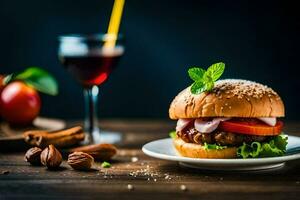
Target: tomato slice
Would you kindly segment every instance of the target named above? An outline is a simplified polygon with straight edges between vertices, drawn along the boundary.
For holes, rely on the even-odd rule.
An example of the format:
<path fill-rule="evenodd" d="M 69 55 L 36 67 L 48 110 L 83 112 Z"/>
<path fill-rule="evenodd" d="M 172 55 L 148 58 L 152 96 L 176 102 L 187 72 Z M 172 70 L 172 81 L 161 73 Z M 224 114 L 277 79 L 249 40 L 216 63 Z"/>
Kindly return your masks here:
<path fill-rule="evenodd" d="M 230 120 L 228 121 L 224 121 L 220 122 L 218 129 L 226 132 L 230 132 L 235 133 L 252 135 L 269 136 L 279 135 L 281 133 L 283 126 L 283 122 L 279 121 L 278 120 L 275 126 L 270 126 L 262 122 L 254 121 L 256 120 L 244 121 L 238 121 Z"/>

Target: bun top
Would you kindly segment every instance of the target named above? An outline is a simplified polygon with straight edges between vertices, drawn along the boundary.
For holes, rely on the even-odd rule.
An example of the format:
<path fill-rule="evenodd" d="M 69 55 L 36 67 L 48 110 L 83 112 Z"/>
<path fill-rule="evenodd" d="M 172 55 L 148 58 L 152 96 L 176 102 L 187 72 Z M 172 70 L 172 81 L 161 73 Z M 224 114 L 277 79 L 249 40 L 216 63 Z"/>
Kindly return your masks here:
<path fill-rule="evenodd" d="M 269 117 L 284 117 L 284 105 L 279 95 L 270 88 L 261 84 L 254 82 L 245 80 L 233 79 L 224 79 L 216 82 L 212 92 L 206 92 L 196 95 L 192 94 L 189 87 L 185 89 L 177 95 L 171 104 L 169 110 L 169 115 L 171 119 L 188 118 L 215 117 L 241 117 L 246 118 Z"/>

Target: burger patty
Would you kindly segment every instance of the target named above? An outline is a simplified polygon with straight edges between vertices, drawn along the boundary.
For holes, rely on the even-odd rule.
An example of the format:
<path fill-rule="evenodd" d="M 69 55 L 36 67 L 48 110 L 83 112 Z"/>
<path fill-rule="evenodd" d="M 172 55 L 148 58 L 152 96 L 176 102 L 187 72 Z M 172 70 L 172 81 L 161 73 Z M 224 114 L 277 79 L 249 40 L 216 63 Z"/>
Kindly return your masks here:
<path fill-rule="evenodd" d="M 237 146 L 241 145 L 245 142 L 246 143 L 250 143 L 255 141 L 260 142 L 261 142 L 265 141 L 271 138 L 270 136 L 263 136 L 247 135 L 235 133 L 226 132 L 217 130 L 211 133 L 201 133 L 194 128 L 195 127 L 191 127 L 189 128 L 179 132 L 177 132 L 177 135 L 186 142 L 191 143 L 203 144 L 204 143 L 212 144 L 216 144 L 224 146 Z"/>

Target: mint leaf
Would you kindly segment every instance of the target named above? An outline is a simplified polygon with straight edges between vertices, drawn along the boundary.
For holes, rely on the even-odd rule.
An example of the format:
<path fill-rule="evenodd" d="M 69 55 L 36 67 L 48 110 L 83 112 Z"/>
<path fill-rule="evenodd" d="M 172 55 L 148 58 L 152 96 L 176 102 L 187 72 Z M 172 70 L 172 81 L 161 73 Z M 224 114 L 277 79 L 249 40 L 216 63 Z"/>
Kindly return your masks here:
<path fill-rule="evenodd" d="M 223 146 L 215 144 L 212 144 L 204 143 L 204 148 L 205 150 L 212 149 L 219 150 L 227 148 L 227 146 Z"/>
<path fill-rule="evenodd" d="M 238 157 L 247 158 L 269 157 L 280 156 L 284 155 L 286 152 L 287 140 L 287 136 L 282 134 L 273 138 L 273 139 L 268 142 L 262 142 L 264 143 L 257 142 L 253 142 L 249 144 L 244 143 L 243 145 L 238 148 L 237 153 Z"/>
<path fill-rule="evenodd" d="M 205 70 L 201 68 L 193 67 L 194 68 L 190 68 L 188 71 L 189 76 L 192 80 L 197 81 L 201 79 L 202 79 L 203 75 L 205 74 Z"/>
<path fill-rule="evenodd" d="M 199 94 L 205 91 L 207 91 L 209 92 L 213 90 L 214 86 L 214 82 L 218 80 L 223 73 L 225 68 L 225 64 L 221 62 L 220 63 L 216 63 L 210 66 L 207 70 L 207 71 L 201 68 L 194 67 L 189 69 L 188 72 L 189 76 L 194 82 L 191 86 L 191 93 L 195 94 Z"/>
<path fill-rule="evenodd" d="M 108 162 L 105 161 L 100 165 L 104 168 L 110 168 L 111 166 L 112 165 Z"/>
<path fill-rule="evenodd" d="M 206 83 L 205 84 L 205 91 L 212 91 L 212 90 L 214 87 L 214 82 L 208 82 Z"/>
<path fill-rule="evenodd" d="M 202 79 L 204 83 L 206 83 L 213 82 L 213 80 L 209 74 L 209 73 L 206 72 L 203 77 L 203 79 Z"/>
<path fill-rule="evenodd" d="M 176 138 L 176 134 L 177 136 L 176 131 L 171 131 L 169 134 L 169 135 L 172 139 Z"/>
<path fill-rule="evenodd" d="M 206 72 L 207 74 L 207 75 L 211 77 L 213 81 L 217 81 L 221 76 L 223 73 L 225 69 L 225 64 L 221 62 L 217 63 L 216 63 L 212 65 L 208 68 Z"/>
<path fill-rule="evenodd" d="M 58 93 L 58 86 L 56 81 L 55 78 L 46 71 L 40 68 L 36 67 L 32 67 L 28 68 L 19 74 L 18 74 L 12 79 L 17 80 L 21 80 L 27 84 L 33 87 L 37 90 L 44 93 L 51 95 L 57 95 Z"/>
<path fill-rule="evenodd" d="M 199 81 L 195 82 L 194 82 L 191 87 L 191 92 L 194 94 L 199 94 L 205 91 L 206 89 L 206 88 L 203 82 Z"/>

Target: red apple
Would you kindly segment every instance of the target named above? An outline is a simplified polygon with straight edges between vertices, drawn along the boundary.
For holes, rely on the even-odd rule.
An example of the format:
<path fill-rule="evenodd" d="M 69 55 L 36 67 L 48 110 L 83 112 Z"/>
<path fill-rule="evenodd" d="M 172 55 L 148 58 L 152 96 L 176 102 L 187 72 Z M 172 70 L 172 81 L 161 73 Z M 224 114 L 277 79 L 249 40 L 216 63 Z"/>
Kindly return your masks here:
<path fill-rule="evenodd" d="M 38 92 L 24 83 L 19 81 L 14 82 L 10 83 L 6 86 L 5 86 L 0 95 L 0 113 L 3 119 L 7 121 L 12 124 L 19 125 L 26 125 L 31 123 L 38 115 L 40 111 L 41 105 L 40 98 Z"/>

